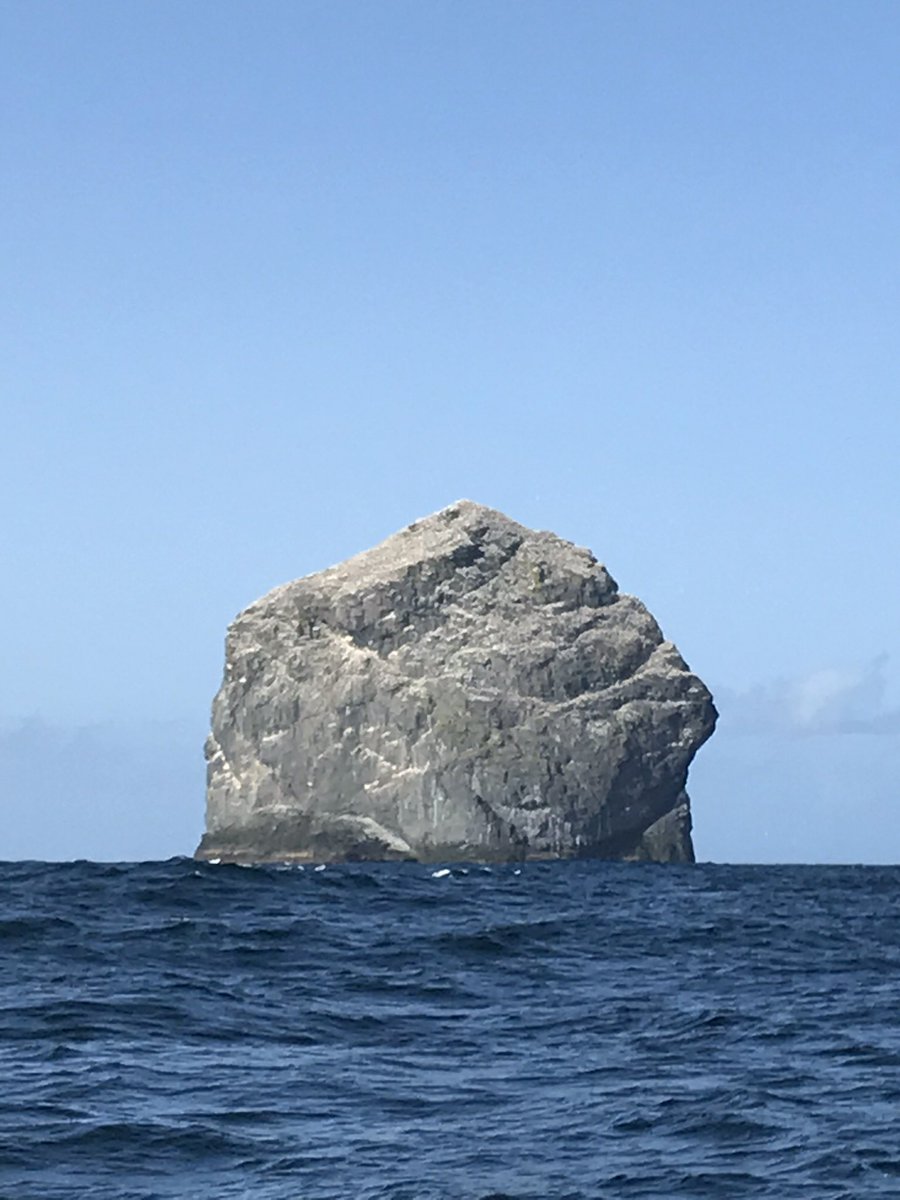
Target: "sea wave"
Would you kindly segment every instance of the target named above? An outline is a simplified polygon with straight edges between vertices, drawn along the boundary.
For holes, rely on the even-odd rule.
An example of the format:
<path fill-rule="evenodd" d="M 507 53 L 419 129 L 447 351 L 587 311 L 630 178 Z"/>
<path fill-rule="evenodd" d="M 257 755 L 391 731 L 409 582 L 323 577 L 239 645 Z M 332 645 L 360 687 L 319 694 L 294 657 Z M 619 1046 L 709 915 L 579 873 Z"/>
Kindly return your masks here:
<path fill-rule="evenodd" d="M 161 864 L 0 864 L 0 1197 L 18 1200 L 228 1198 L 333 1200 L 654 1200 L 726 1196 L 770 1200 L 895 1197 L 900 1181 L 895 1116 L 899 1110 L 900 870 L 889 868 L 662 868 L 610 863 L 539 863 L 485 870 L 408 864 L 329 865 L 325 871 L 206 864 L 176 858 Z"/>

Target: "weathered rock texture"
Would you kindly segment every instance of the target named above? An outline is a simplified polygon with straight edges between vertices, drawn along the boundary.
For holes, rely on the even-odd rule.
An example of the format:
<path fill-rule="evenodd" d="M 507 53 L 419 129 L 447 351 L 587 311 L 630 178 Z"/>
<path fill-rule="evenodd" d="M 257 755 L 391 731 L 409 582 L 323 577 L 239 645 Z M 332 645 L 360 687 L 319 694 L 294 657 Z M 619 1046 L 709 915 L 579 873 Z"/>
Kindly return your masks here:
<path fill-rule="evenodd" d="M 713 731 L 716 715 L 709 693 L 637 598 L 619 594 L 615 582 L 591 554 L 549 533 L 531 531 L 491 509 L 464 500 L 406 528 L 373 549 L 335 567 L 277 588 L 242 612 L 228 630 L 224 681 L 214 703 L 208 757 L 207 829 L 197 856 L 250 861 L 407 858 L 498 860 L 573 856 L 692 861 L 686 776 L 693 754 Z"/>

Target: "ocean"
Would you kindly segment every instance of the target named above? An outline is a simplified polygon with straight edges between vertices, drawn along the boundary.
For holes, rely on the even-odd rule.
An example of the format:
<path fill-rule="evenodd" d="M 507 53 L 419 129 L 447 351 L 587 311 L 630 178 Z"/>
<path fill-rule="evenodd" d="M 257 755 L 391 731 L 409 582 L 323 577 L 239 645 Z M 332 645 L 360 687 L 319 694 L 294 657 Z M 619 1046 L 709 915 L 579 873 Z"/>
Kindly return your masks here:
<path fill-rule="evenodd" d="M 149 1200 L 180 1196 L 194 1200 L 665 1200 L 676 1198 L 852 1200 L 900 1196 L 900 868 L 696 866 L 563 862 L 452 870 L 416 864 L 361 864 L 314 869 L 213 865 L 180 859 L 146 864 L 0 864 L 0 1196 L 5 1200 Z"/>

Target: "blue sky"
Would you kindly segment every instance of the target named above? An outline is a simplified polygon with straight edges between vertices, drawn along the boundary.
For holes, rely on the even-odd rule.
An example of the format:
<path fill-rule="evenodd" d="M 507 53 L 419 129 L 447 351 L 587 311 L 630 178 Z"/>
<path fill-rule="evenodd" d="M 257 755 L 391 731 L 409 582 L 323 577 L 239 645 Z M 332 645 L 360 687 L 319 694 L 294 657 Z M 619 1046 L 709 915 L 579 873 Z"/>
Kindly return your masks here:
<path fill-rule="evenodd" d="M 898 399 L 900 9 L 879 1 L 727 4 L 687 0 L 322 3 L 85 0 L 68 6 L 9 0 L 0 9 L 0 136 L 4 160 L 0 247 L 6 266 L 0 349 L 3 425 L 0 629 L 0 857 L 153 857 L 191 850 L 202 823 L 202 740 L 230 617 L 271 586 L 344 558 L 463 495 L 592 547 L 625 589 L 641 596 L 720 700 L 722 724 L 692 772 L 699 853 L 725 860 L 900 861 L 897 761 L 900 757 Z"/>

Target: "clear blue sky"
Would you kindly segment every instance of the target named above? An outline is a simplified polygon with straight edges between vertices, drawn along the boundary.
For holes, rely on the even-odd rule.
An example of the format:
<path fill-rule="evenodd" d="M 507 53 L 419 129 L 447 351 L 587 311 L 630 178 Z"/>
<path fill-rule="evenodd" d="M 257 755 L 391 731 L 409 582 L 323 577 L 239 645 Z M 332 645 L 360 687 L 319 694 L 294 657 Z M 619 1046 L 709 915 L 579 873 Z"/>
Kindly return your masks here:
<path fill-rule="evenodd" d="M 6 0 L 0 8 L 0 78 L 3 440 L 0 623 L 0 856 L 152 857 L 191 850 L 202 821 L 202 740 L 229 619 L 268 587 L 339 560 L 463 495 L 592 547 L 626 591 L 638 593 L 720 699 L 722 726 L 693 771 L 698 852 L 717 859 L 900 860 L 900 486 L 900 311 L 900 7 L 880 0 L 725 3 L 700 0 L 391 0 L 356 2 L 85 0 L 65 5 Z"/>

